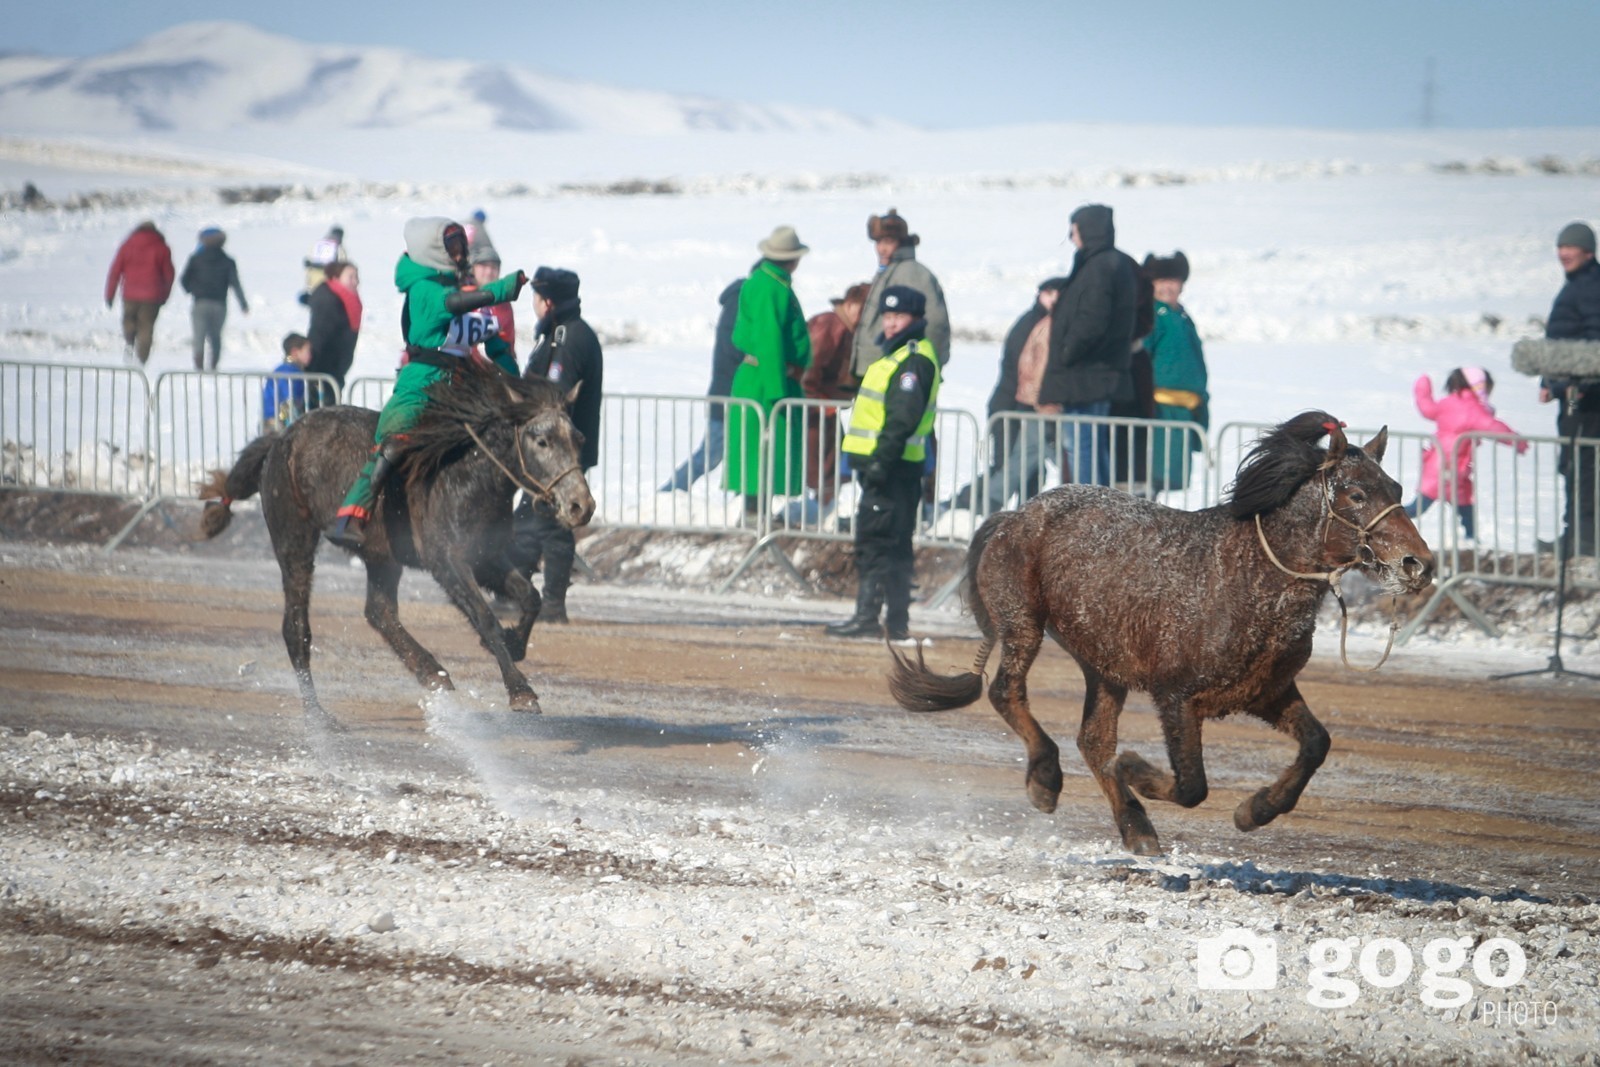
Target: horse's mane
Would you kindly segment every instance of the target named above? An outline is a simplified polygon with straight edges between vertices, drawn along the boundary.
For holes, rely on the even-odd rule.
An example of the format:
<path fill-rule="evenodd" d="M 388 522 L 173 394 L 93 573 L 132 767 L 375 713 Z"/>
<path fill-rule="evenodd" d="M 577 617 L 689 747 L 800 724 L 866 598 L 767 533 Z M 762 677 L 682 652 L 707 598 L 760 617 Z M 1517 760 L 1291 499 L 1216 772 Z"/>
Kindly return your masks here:
<path fill-rule="evenodd" d="M 411 480 L 428 478 L 475 444 L 465 427 L 470 425 L 482 437 L 492 423 L 520 424 L 548 409 L 564 409 L 565 396 L 558 386 L 544 378 L 526 379 L 512 377 L 491 364 L 464 358 L 450 377 L 439 380 L 428 388 L 430 401 L 407 436 L 407 461 Z"/>
<path fill-rule="evenodd" d="M 1331 436 L 1338 451 L 1343 452 L 1344 439 L 1339 421 L 1324 411 L 1306 411 L 1275 427 L 1262 436 L 1243 462 L 1229 491 L 1227 506 L 1236 520 L 1270 512 L 1286 503 L 1303 484 L 1326 464 L 1329 452 L 1315 443 L 1325 436 Z"/>

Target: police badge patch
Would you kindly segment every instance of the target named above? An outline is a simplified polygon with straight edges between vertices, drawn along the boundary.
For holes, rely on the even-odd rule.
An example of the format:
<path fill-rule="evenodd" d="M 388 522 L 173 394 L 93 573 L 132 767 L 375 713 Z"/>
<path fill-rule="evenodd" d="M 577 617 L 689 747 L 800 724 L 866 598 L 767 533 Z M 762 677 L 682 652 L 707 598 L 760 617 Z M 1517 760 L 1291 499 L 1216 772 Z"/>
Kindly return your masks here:
<path fill-rule="evenodd" d="M 912 392 L 917 388 L 918 380 L 914 372 L 907 371 L 902 374 L 899 379 L 899 387 L 901 391 Z"/>

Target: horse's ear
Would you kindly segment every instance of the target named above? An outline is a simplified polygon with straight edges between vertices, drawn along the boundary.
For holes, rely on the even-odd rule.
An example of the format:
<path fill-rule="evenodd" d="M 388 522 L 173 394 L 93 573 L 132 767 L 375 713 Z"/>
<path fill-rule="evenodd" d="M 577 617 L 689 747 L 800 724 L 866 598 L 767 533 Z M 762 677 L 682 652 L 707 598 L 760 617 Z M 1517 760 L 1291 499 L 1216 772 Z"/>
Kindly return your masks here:
<path fill-rule="evenodd" d="M 1326 458 L 1322 464 L 1323 468 L 1331 468 L 1337 465 L 1343 458 L 1348 449 L 1348 441 L 1343 431 L 1343 422 L 1330 418 L 1322 423 L 1322 427 L 1327 433 L 1329 444 Z"/>
<path fill-rule="evenodd" d="M 576 401 L 584 383 L 581 379 L 576 382 L 571 390 L 566 393 L 565 400 L 566 405 L 570 408 Z"/>
<path fill-rule="evenodd" d="M 1387 428 L 1385 425 L 1362 449 L 1374 462 L 1381 464 L 1387 445 Z"/>

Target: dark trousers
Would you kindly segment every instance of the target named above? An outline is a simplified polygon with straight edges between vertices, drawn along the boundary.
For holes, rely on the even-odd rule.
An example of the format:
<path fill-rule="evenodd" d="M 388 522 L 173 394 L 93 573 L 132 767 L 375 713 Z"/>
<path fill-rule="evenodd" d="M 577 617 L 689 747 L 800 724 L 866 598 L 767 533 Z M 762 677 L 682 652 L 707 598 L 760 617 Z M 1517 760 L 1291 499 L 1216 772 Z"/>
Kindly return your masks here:
<path fill-rule="evenodd" d="M 1597 553 L 1597 535 L 1600 531 L 1600 517 L 1597 513 L 1597 500 L 1600 496 L 1600 445 L 1580 441 L 1575 457 L 1569 443 L 1562 444 L 1559 465 L 1565 484 L 1566 498 L 1572 508 L 1572 523 L 1563 533 L 1562 546 L 1566 553 L 1587 556 Z M 1569 418 L 1577 419 L 1577 433 L 1580 438 L 1600 438 L 1600 412 L 1579 411 L 1572 416 L 1562 415 L 1557 423 L 1563 439 L 1569 438 L 1573 428 Z"/>
<path fill-rule="evenodd" d="M 544 577 L 543 594 L 547 600 L 562 601 L 570 584 L 575 555 L 575 537 L 571 529 L 561 524 L 550 504 L 544 501 L 532 503 L 524 496 L 514 513 L 512 534 L 508 554 L 511 564 L 527 577 L 536 569 L 542 569 Z"/>
<path fill-rule="evenodd" d="M 864 587 L 880 590 L 885 606 L 885 626 L 892 633 L 903 632 L 907 627 L 914 563 L 914 539 L 922 493 L 922 468 L 920 464 L 902 461 L 895 463 L 887 484 L 881 490 L 864 486 L 854 527 L 858 579 Z"/>
<path fill-rule="evenodd" d="M 151 301 L 131 301 L 123 298 L 122 326 L 125 343 L 135 346 L 137 358 L 141 364 L 147 364 L 153 342 L 153 331 L 162 304 Z"/>

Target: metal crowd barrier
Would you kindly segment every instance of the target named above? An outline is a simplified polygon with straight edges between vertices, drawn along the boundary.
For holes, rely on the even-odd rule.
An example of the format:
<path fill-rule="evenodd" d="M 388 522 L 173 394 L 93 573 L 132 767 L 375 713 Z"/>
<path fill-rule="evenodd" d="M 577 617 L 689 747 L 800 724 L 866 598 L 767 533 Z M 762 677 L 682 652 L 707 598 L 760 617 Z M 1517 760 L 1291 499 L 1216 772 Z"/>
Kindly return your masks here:
<path fill-rule="evenodd" d="M 337 399 L 337 381 L 325 375 L 242 372 L 204 372 L 191 370 L 162 373 L 154 382 L 151 426 L 158 465 L 142 507 L 106 546 L 107 552 L 115 549 L 149 513 L 171 500 L 192 499 L 213 470 L 230 470 L 244 446 L 268 430 L 263 401 L 264 388 L 270 381 L 288 387 L 302 384 L 308 399 L 324 394 Z"/>
<path fill-rule="evenodd" d="M 980 483 L 973 482 L 971 509 L 982 516 L 1017 505 L 1047 488 L 1076 481 L 1079 466 L 1087 469 L 1092 484 L 1104 484 L 1181 509 L 1192 510 L 1211 503 L 1211 456 L 1205 429 L 1194 423 L 1112 417 L 1004 412 L 990 417 L 986 438 L 988 460 Z M 1080 443 L 1086 446 L 1078 457 Z"/>
<path fill-rule="evenodd" d="M 1397 634 L 1397 643 L 1409 639 L 1448 598 L 1488 636 L 1500 637 L 1499 628 L 1470 600 L 1471 583 L 1497 584 L 1555 588 L 1558 582 L 1559 555 L 1566 519 L 1567 489 L 1561 458 L 1567 444 L 1564 438 L 1472 433 L 1457 438 L 1453 458 L 1441 462 L 1438 501 L 1415 520 L 1435 554 L 1439 578 L 1425 607 Z M 1576 471 L 1589 474 L 1588 499 L 1600 499 L 1600 439 L 1579 438 Z M 1456 472 L 1464 462 L 1472 477 L 1474 536 L 1467 538 L 1462 517 L 1464 502 L 1455 501 Z M 1576 566 L 1569 564 L 1566 578 L 1568 589 L 1600 589 L 1600 577 L 1592 566 Z M 1600 516 L 1590 514 L 1586 529 L 1582 515 L 1575 515 L 1575 533 L 1579 549 L 1600 543 Z"/>
<path fill-rule="evenodd" d="M 348 380 L 340 392 L 340 403 L 381 411 L 392 395 L 395 384 L 395 377 L 360 377 Z"/>
<path fill-rule="evenodd" d="M 69 489 L 76 492 L 146 499 L 159 464 L 150 440 L 151 402 L 149 382 L 141 370 L 72 364 L 0 362 L 0 486 Z"/>
<path fill-rule="evenodd" d="M 753 545 L 723 590 L 762 552 L 770 553 L 804 583 L 780 545 L 784 538 L 849 541 L 858 494 L 839 448 L 849 406 L 808 399 L 784 400 L 769 415 L 751 401 L 695 396 L 608 394 L 604 399 L 600 464 L 590 476 L 599 522 L 618 527 L 747 537 Z M 380 408 L 393 390 L 393 378 L 354 378 L 343 391 L 327 376 L 180 371 L 163 374 L 152 385 L 140 369 L 0 361 L 0 486 L 61 489 L 134 498 L 142 508 L 105 548 L 114 550 L 143 517 L 169 499 L 188 499 L 212 469 L 229 469 L 241 448 L 263 431 L 262 391 L 269 381 L 297 382 L 357 405 Z M 1242 459 L 1269 423 L 1228 423 L 1209 437 L 1194 423 L 1009 413 L 990 418 L 980 438 L 977 421 L 965 411 L 940 410 L 916 539 L 919 546 L 964 547 L 987 514 L 1071 478 L 1080 430 L 1097 471 L 1102 457 L 1113 486 L 1189 510 L 1219 502 Z M 1467 539 L 1459 518 L 1447 462 L 1439 502 L 1416 520 L 1438 559 L 1439 581 L 1428 603 L 1396 638 L 1406 641 L 1448 598 L 1491 636 L 1498 630 L 1470 599 L 1473 582 L 1555 588 L 1567 490 L 1560 458 L 1567 444 L 1562 438 L 1469 434 L 1458 440 L 1456 463 L 1469 451 L 1475 486 L 1475 538 Z M 725 429 L 730 410 L 759 438 L 756 494 L 726 488 L 730 453 L 743 445 L 724 432 L 708 441 L 715 420 Z M 1413 501 L 1430 434 L 1391 431 L 1384 465 Z M 1579 438 L 1576 471 L 1587 476 L 1589 498 L 1600 497 L 1600 438 Z M 1592 565 L 1567 568 L 1571 588 L 1600 588 Z M 1600 520 L 1591 515 L 1579 546 L 1600 542 Z M 1376 431 L 1348 429 L 1350 440 L 1364 444 Z M 1179 477 L 1163 481 L 1151 476 L 1174 465 Z M 785 433 L 786 448 L 773 448 L 773 433 Z"/>
<path fill-rule="evenodd" d="M 730 413 L 734 422 L 754 424 L 757 438 L 765 438 L 766 417 L 759 404 L 750 401 L 696 396 L 606 393 L 603 399 L 599 464 L 588 476 L 597 504 L 596 519 L 610 526 L 678 532 L 711 532 L 760 539 L 766 525 L 767 501 L 758 494 L 753 500 L 754 510 L 747 511 L 744 494 L 726 488 L 729 454 L 738 445 L 727 432 Z M 681 469 L 681 488 L 673 486 Z"/>
<path fill-rule="evenodd" d="M 765 517 L 756 543 L 717 591 L 725 591 L 761 553 L 767 553 L 802 585 L 808 584 L 780 545 L 789 539 L 852 542 L 852 525 L 859 497 L 857 486 L 849 474 L 849 458 L 841 446 L 851 407 L 836 401 L 802 398 L 780 400 L 769 417 L 761 498 Z M 948 515 L 937 504 L 953 495 L 957 483 L 975 478 L 978 439 L 976 421 L 965 411 L 941 410 L 936 413 L 925 478 L 926 491 L 914 537 L 917 544 L 956 548 L 969 542 L 978 521 L 969 513 Z M 788 447 L 779 447 L 776 438 L 784 434 Z"/>

